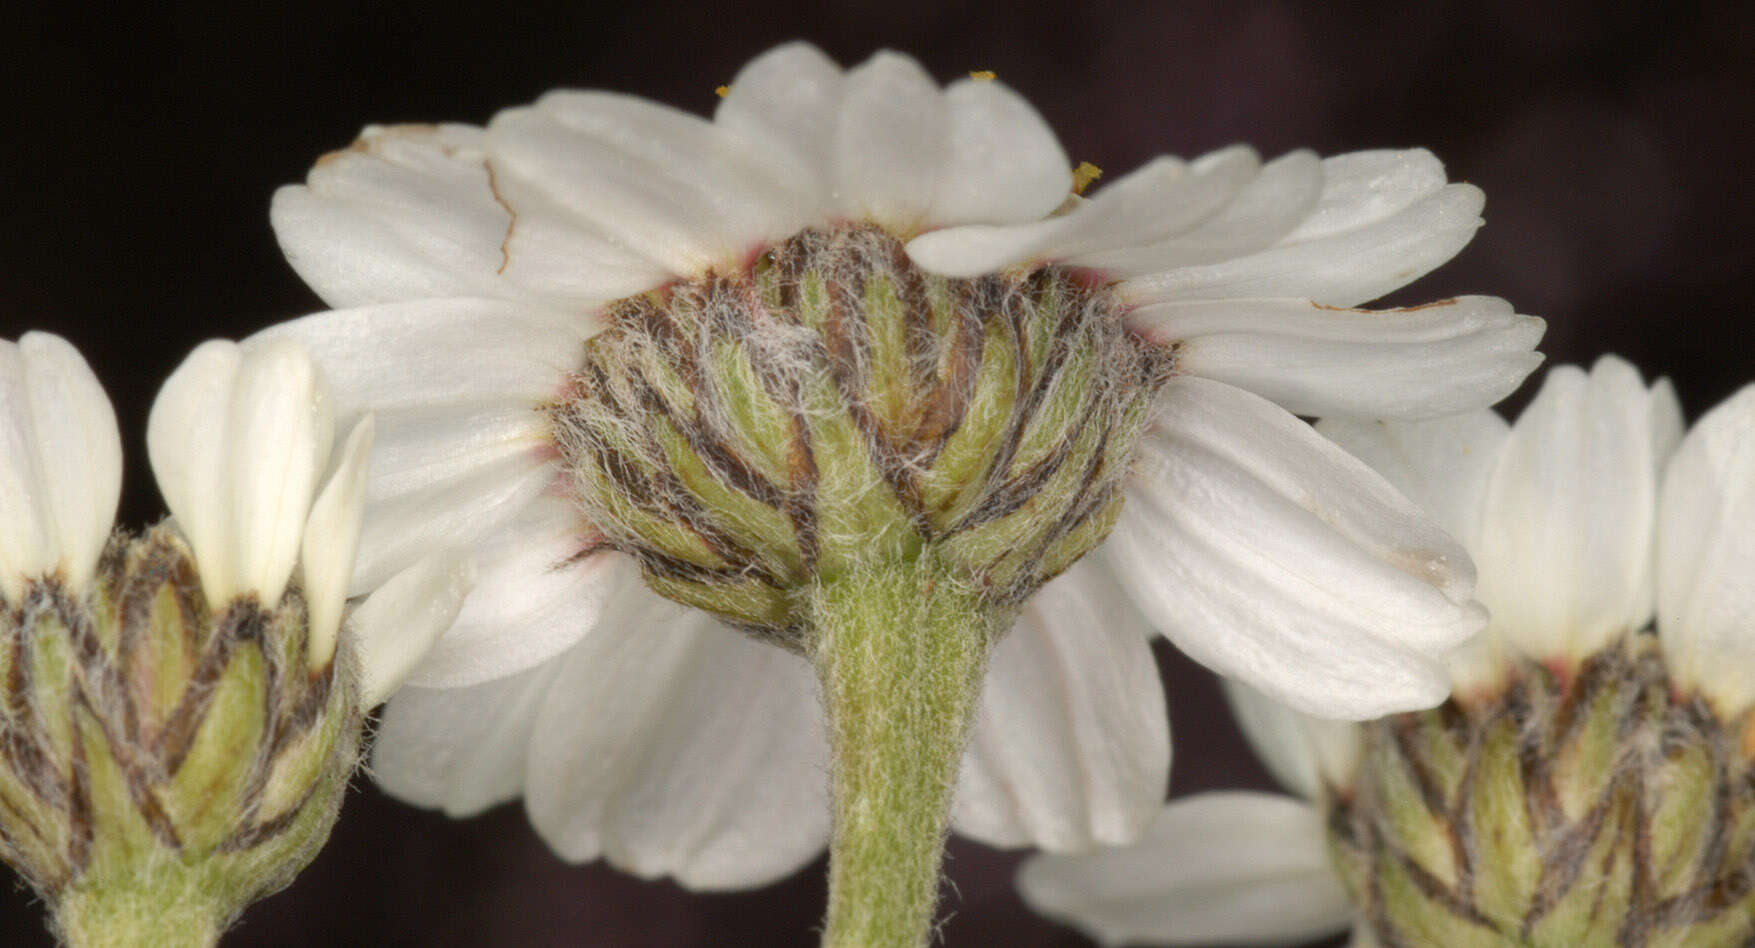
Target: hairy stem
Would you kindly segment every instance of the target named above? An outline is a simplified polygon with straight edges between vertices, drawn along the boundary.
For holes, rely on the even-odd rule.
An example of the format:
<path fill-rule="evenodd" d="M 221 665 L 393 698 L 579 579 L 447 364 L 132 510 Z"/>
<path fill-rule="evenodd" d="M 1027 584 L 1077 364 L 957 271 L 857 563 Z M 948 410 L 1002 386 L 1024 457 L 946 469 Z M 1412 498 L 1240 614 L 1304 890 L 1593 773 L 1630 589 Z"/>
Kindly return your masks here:
<path fill-rule="evenodd" d="M 62 944 L 70 948 L 131 948 L 150 945 L 156 948 L 209 948 L 216 945 L 231 916 L 216 900 L 206 897 L 198 885 L 187 885 L 183 873 L 172 868 L 163 879 L 143 879 L 135 884 L 81 885 L 62 894 L 54 904 L 54 929 Z"/>
<path fill-rule="evenodd" d="M 828 915 L 822 945 L 832 948 L 914 948 L 930 940 L 950 804 L 998 617 L 969 586 L 952 579 L 929 553 L 912 561 L 865 568 L 812 589 L 813 653 L 830 725 L 834 814 Z"/>

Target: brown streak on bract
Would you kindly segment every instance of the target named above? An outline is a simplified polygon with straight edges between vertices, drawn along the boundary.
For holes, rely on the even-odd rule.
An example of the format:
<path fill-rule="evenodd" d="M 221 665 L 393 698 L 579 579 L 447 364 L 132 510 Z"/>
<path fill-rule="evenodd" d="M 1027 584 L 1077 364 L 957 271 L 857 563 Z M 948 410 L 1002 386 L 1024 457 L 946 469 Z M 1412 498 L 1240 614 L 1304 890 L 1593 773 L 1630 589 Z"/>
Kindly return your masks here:
<path fill-rule="evenodd" d="M 191 748 L 215 695 L 219 679 L 229 664 L 239 641 L 259 637 L 251 634 L 263 621 L 259 606 L 251 599 L 238 599 L 218 619 L 217 630 L 191 673 L 177 704 L 150 746 L 167 775 L 175 775 Z"/>
<path fill-rule="evenodd" d="M 94 834 L 94 824 L 90 794 L 90 776 L 85 754 L 83 732 L 79 724 L 75 704 L 69 703 L 68 710 L 71 738 L 72 756 L 69 792 L 66 799 L 66 811 L 69 823 L 68 850 L 67 856 L 69 881 L 80 873 L 89 862 Z"/>
<path fill-rule="evenodd" d="M 866 354 L 870 345 L 864 300 L 865 283 L 850 287 L 843 281 L 831 281 L 828 286 L 827 313 L 822 332 L 824 350 L 831 377 L 851 419 L 865 444 L 867 456 L 908 516 L 912 526 L 922 537 L 932 537 L 933 530 L 921 504 L 919 484 L 904 452 L 897 447 L 866 401 L 865 395 L 870 383 Z M 830 252 L 858 252 L 845 247 L 852 238 L 841 234 Z"/>
<path fill-rule="evenodd" d="M 1639 780 L 1629 780 L 1626 791 L 1632 799 L 1627 819 L 1632 823 L 1632 851 L 1630 855 L 1631 886 L 1622 928 L 1618 935 L 1618 945 L 1622 948 L 1646 948 L 1651 938 L 1655 904 L 1656 884 L 1651 875 L 1652 843 L 1650 828 L 1650 815 L 1647 809 L 1643 786 Z"/>
<path fill-rule="evenodd" d="M 1619 782 L 1612 782 L 1580 821 L 1565 824 L 1543 836 L 1541 868 L 1531 905 L 1521 922 L 1521 937 L 1528 939 L 1538 923 L 1566 897 L 1581 876 L 1596 843 L 1620 794 Z"/>
<path fill-rule="evenodd" d="M 163 845 L 174 850 L 181 850 L 181 841 L 174 824 L 155 793 L 155 777 L 162 776 L 156 767 L 150 771 L 142 765 L 135 752 L 112 728 L 109 721 L 92 705 L 87 695 L 81 689 L 70 704 L 70 714 L 75 715 L 82 708 L 97 726 L 111 758 L 121 775 L 137 814 Z"/>
<path fill-rule="evenodd" d="M 284 811 L 263 822 L 255 822 L 253 805 L 250 819 L 239 829 L 216 846 L 217 852 L 237 852 L 257 847 L 289 829 L 310 803 L 323 781 L 320 777 L 308 785 L 295 803 Z M 251 795 L 252 805 L 260 799 L 259 793 Z"/>
<path fill-rule="evenodd" d="M 1438 779 L 1433 773 L 1420 742 L 1427 724 L 1423 719 L 1423 711 L 1397 716 L 1392 721 L 1390 732 L 1396 746 L 1396 758 L 1403 766 L 1404 771 L 1413 783 L 1428 814 L 1441 819 L 1450 809 L 1438 785 Z"/>
<path fill-rule="evenodd" d="M 926 396 L 926 405 L 911 439 L 919 446 L 917 462 L 923 466 L 930 466 L 935 462 L 950 438 L 962 425 L 974 395 L 985 347 L 986 336 L 979 318 L 958 308 L 958 325 L 949 343 L 943 360 L 945 369 Z"/>
<path fill-rule="evenodd" d="M 1458 920 L 1497 932 L 1497 927 L 1472 904 L 1462 899 L 1409 855 L 1388 842 L 1381 844 L 1397 862 L 1415 886 L 1428 899 L 1437 904 Z"/>

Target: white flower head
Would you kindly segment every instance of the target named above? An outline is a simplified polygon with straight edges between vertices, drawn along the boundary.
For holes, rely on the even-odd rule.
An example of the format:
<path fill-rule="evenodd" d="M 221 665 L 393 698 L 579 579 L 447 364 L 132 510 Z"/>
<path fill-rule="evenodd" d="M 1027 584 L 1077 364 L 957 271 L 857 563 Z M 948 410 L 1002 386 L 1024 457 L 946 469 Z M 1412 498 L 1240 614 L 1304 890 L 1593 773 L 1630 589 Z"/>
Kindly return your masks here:
<path fill-rule="evenodd" d="M 1341 885 L 1350 869 L 1346 826 L 1382 807 L 1407 837 L 1369 843 L 1430 870 L 1427 886 L 1451 907 L 1429 912 L 1460 942 L 1506 930 L 1591 931 L 1545 943 L 1594 944 L 1629 911 L 1679 937 L 1698 924 L 1703 943 L 1739 943 L 1755 929 L 1755 898 L 1735 880 L 1749 857 L 1748 842 L 1724 829 L 1749 813 L 1749 712 L 1755 705 L 1755 603 L 1749 584 L 1755 557 L 1755 386 L 1747 387 L 1703 416 L 1684 437 L 1676 398 L 1666 381 L 1647 387 L 1633 367 L 1611 355 L 1589 370 L 1557 366 L 1514 425 L 1485 410 L 1411 424 L 1325 420 L 1317 427 L 1369 462 L 1465 541 L 1481 565 L 1481 597 L 1494 615 L 1487 633 L 1453 656 L 1457 704 L 1444 710 L 1360 725 L 1313 719 L 1233 683 L 1228 694 L 1245 735 L 1275 778 L 1299 799 L 1251 793 L 1210 793 L 1170 803 L 1136 845 L 1088 854 L 1041 856 L 1027 864 L 1018 881 L 1029 903 L 1112 944 L 1215 945 L 1298 944 L 1360 922 L 1354 944 L 1374 944 L 1384 928 L 1406 923 L 1393 906 L 1414 896 L 1360 896 L 1361 881 Z M 1625 870 L 1635 835 L 1667 861 L 1646 902 L 1627 904 Z M 1514 777 L 1432 739 L 1426 728 L 1457 733 L 1458 747 L 1494 747 L 1525 769 Z M 1385 792 L 1419 777 L 1446 807 L 1424 816 L 1419 799 Z M 1605 868 L 1553 873 L 1540 861 L 1571 849 Z M 1604 787 L 1640 787 L 1642 807 L 1629 812 L 1601 793 Z M 1568 700 L 1579 725 L 1549 732 L 1555 699 Z M 1520 904 L 1517 885 L 1550 879 L 1544 899 Z M 1540 829 L 1534 837 L 1515 812 L 1525 797 Z M 1458 864 L 1475 866 L 1472 890 L 1449 875 Z M 1598 830 L 1625 818 L 1641 820 L 1639 832 Z M 1709 889 L 1723 894 L 1709 907 L 1686 894 Z M 1523 788 L 1523 779 L 1558 787 L 1547 796 Z M 1509 808 L 1469 804 L 1496 793 Z M 1498 874 L 1527 877 L 1502 889 Z M 1506 710 L 1534 706 L 1525 721 Z M 1564 899 L 1597 907 L 1575 912 Z"/>
<path fill-rule="evenodd" d="M 792 345 L 720 349 L 711 319 L 695 334 L 657 332 L 639 320 L 681 325 L 662 300 L 795 314 L 766 275 L 813 240 L 895 250 L 864 254 L 881 287 L 924 285 L 921 322 L 987 287 L 1061 286 L 1136 358 L 1167 368 L 1144 389 L 1143 434 L 1103 469 L 1122 514 L 1091 528 L 1081 553 L 1115 522 L 1110 541 L 1031 597 L 993 657 L 955 811 L 955 827 L 992 843 L 1072 848 L 1133 837 L 1160 800 L 1170 750 L 1145 633 L 1154 626 L 1205 663 L 1315 712 L 1362 718 L 1442 700 L 1445 653 L 1484 624 L 1467 555 L 1385 481 L 1294 418 L 1294 413 L 1416 418 L 1481 406 L 1504 396 L 1534 367 L 1542 323 L 1493 298 L 1466 297 L 1403 310 L 1350 310 L 1412 280 L 1454 255 L 1479 225 L 1480 191 L 1451 182 L 1426 151 L 1368 152 L 1323 159 L 1302 151 L 1268 162 L 1242 147 L 1188 161 L 1164 156 L 1084 199 L 1072 197 L 1068 158 L 1034 109 L 999 81 L 971 78 L 940 87 L 911 58 L 886 52 L 846 71 L 804 43 L 762 54 L 735 77 L 711 120 L 616 93 L 560 91 L 473 125 L 373 127 L 275 197 L 273 223 L 291 264 L 335 310 L 267 331 L 306 343 L 335 384 L 341 412 L 374 411 L 379 424 L 353 592 L 368 592 L 432 545 L 468 546 L 482 568 L 475 593 L 385 718 L 375 770 L 393 794 L 460 815 L 523 794 L 536 827 L 560 853 L 711 888 L 753 883 L 789 872 L 821 847 L 828 823 L 815 686 L 805 663 L 659 598 L 637 581 L 630 533 L 581 496 L 581 441 L 600 448 L 630 429 L 598 424 L 587 438 L 558 438 L 555 419 L 603 391 L 682 426 L 654 443 L 703 458 L 695 488 L 724 498 L 708 512 L 743 521 L 662 519 L 638 534 L 647 581 L 683 599 L 702 566 L 747 583 L 757 604 L 786 600 L 757 587 L 807 544 L 790 536 L 772 560 L 723 559 L 747 522 L 775 522 L 762 480 L 802 469 L 804 454 L 742 445 L 736 433 L 763 424 L 791 430 L 756 407 L 710 414 L 679 392 L 693 375 L 629 358 L 592 377 L 612 341 L 647 332 L 641 357 L 670 348 L 712 355 L 698 374 L 779 380 L 757 361 Z M 600 451 L 590 471 L 647 471 L 649 455 Z M 900 476 L 861 495 L 908 507 L 910 492 Z M 747 466 L 699 447 L 702 432 L 738 445 Z M 854 345 L 845 359 L 882 382 L 885 362 Z M 1060 417 L 1044 449 L 1096 430 Z M 990 541 L 980 553 L 1000 558 L 1034 546 Z M 680 565 L 655 580 L 656 549 Z M 931 368 L 951 379 L 962 363 L 948 355 Z M 920 352 L 969 352 L 915 338 Z M 919 423 L 941 445 L 956 430 Z"/>
<path fill-rule="evenodd" d="M 0 851 L 47 902 L 62 940 L 82 944 L 135 936 L 159 944 L 166 924 L 186 927 L 176 937 L 212 941 L 251 902 L 284 886 L 321 848 L 356 765 L 366 710 L 384 699 L 455 615 L 470 578 L 468 558 L 436 551 L 402 573 L 347 618 L 347 588 L 360 526 L 373 420 L 361 418 L 331 458 L 331 413 L 317 369 L 301 347 L 284 340 L 247 348 L 216 340 L 199 347 L 166 383 L 150 415 L 150 457 L 173 517 L 137 535 L 113 528 L 122 471 L 120 441 L 110 403 L 78 351 L 58 337 L 32 332 L 15 344 L 0 340 L 0 628 L 8 663 L 0 719 L 10 750 L 0 762 Z M 161 918 L 165 898 L 179 903 L 171 924 Z M 118 935 L 117 917 L 133 913 Z"/>

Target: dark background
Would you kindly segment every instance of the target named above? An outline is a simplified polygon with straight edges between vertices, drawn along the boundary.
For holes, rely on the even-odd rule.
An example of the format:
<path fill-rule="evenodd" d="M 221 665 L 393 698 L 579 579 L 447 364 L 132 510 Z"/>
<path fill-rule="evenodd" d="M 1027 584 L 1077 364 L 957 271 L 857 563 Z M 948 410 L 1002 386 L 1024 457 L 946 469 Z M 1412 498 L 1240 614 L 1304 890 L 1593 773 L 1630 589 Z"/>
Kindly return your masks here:
<path fill-rule="evenodd" d="M 560 85 L 616 88 L 707 113 L 741 63 L 775 42 L 802 35 L 849 64 L 886 45 L 915 54 L 941 79 L 990 68 L 1036 103 L 1072 155 L 1118 176 L 1161 150 L 1189 156 L 1242 140 L 1269 156 L 1306 144 L 1324 152 L 1424 144 L 1488 194 L 1487 226 L 1455 262 L 1395 298 L 1416 302 L 1464 292 L 1493 292 L 1550 321 L 1545 349 L 1553 361 L 1585 361 L 1612 350 L 1675 380 L 1691 418 L 1755 375 L 1746 308 L 1755 267 L 1755 196 L 1751 189 L 1755 13 L 1749 5 L 1486 2 L 1348 4 L 1081 2 L 646 2 L 505 6 L 495 4 L 176 8 L 115 14 L 73 6 L 8 22 L 0 56 L 13 97 L 3 160 L 7 211 L 0 223 L 0 337 L 44 327 L 83 349 L 115 401 L 130 455 L 122 518 L 137 526 L 159 515 L 140 436 L 157 382 L 203 337 L 234 336 L 319 307 L 278 256 L 265 216 L 270 193 L 369 122 L 472 120 Z M 361 780 L 327 849 L 290 889 L 252 909 L 227 943 L 236 946 L 812 945 L 823 896 L 823 862 L 756 893 L 698 896 L 592 865 L 569 868 L 547 853 L 515 805 L 465 823 L 394 804 Z M 945 940 L 954 945 L 1078 946 L 1087 941 L 1029 913 L 1010 890 L 1016 856 L 954 842 Z M 1162 647 L 1176 736 L 1175 793 L 1270 783 L 1244 749 L 1206 672 Z M 26 892 L 0 897 L 0 942 L 49 945 Z"/>

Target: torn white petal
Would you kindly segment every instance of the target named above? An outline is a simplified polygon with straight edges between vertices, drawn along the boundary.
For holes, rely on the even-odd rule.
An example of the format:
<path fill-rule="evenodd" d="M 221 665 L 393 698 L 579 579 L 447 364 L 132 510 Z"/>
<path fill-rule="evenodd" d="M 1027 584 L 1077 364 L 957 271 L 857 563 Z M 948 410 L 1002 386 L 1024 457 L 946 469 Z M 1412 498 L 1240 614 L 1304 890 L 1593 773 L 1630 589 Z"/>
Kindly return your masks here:
<path fill-rule="evenodd" d="M 752 247 L 793 234 L 806 220 L 797 197 L 776 183 L 742 142 L 700 117 L 633 97 L 605 92 L 555 91 L 531 106 L 504 110 L 490 123 L 488 135 L 497 187 L 518 212 L 518 229 L 533 221 L 539 211 L 579 233 L 593 235 L 612 247 L 630 250 L 671 277 L 699 276 L 710 270 L 726 271 L 740 266 Z M 645 288 L 654 288 L 668 280 L 662 276 Z"/>
<path fill-rule="evenodd" d="M 511 227 L 512 213 L 496 196 L 484 153 L 482 129 L 467 124 L 371 126 L 350 147 L 322 157 L 309 173 L 306 184 L 283 187 L 274 196 L 269 216 L 284 254 L 297 273 L 331 306 L 342 307 L 431 297 L 501 295 L 518 291 L 498 274 L 504 263 L 503 243 Z"/>

